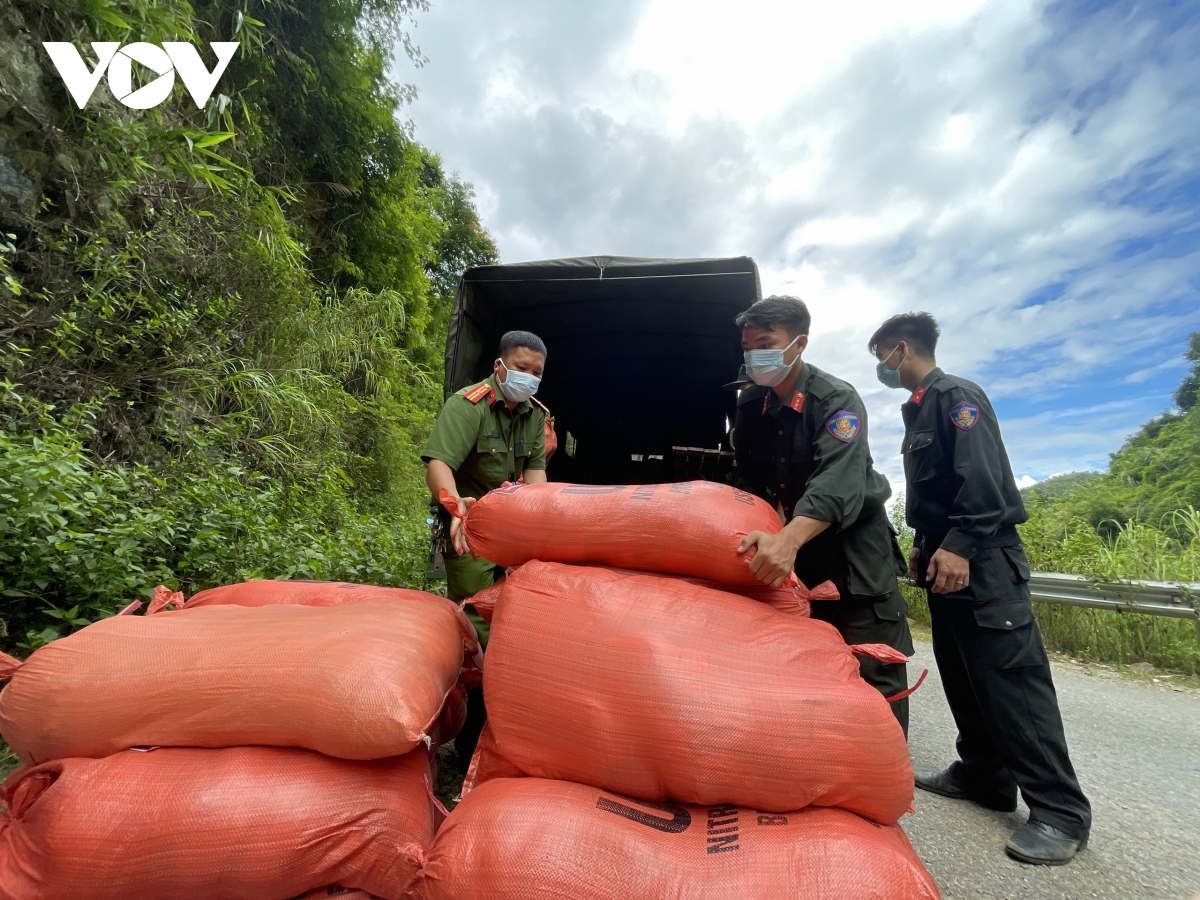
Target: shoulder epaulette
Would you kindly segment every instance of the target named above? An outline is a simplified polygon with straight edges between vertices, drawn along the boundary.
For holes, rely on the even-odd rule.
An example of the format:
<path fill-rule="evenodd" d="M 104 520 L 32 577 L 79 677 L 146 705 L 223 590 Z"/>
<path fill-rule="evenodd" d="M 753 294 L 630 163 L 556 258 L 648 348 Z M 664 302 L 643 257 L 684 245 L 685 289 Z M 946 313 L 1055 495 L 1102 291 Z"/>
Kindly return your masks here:
<path fill-rule="evenodd" d="M 493 388 L 485 382 L 478 385 L 466 391 L 462 396 L 467 400 L 473 404 L 477 404 L 486 397 L 489 405 L 495 400 L 495 392 Z"/>

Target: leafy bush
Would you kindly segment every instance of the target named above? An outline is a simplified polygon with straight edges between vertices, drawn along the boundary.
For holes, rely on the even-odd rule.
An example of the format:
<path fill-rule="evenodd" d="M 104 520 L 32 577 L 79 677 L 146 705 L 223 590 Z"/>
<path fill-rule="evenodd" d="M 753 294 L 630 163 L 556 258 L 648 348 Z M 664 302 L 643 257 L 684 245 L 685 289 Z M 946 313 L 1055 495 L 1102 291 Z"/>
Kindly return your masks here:
<path fill-rule="evenodd" d="M 189 591 L 250 576 L 344 579 L 398 585 L 419 581 L 427 540 L 425 487 L 418 452 L 441 402 L 441 354 L 456 277 L 467 266 L 494 262 L 497 254 L 472 205 L 472 194 L 396 118 L 411 89 L 387 80 L 392 46 L 412 49 L 403 25 L 424 0 L 14 0 L 0 6 L 0 246 L 0 633 L 0 647 L 24 651 L 144 596 L 159 582 Z M 241 47 L 205 110 L 197 109 L 181 86 L 155 110 L 129 110 L 113 99 L 103 80 L 84 111 L 76 108 L 47 60 L 40 42 L 147 41 L 240 41 Z"/>
<path fill-rule="evenodd" d="M 419 583 L 429 545 L 425 521 L 393 511 L 362 512 L 345 496 L 346 478 L 333 471 L 291 484 L 226 463 L 211 469 L 212 460 L 184 457 L 155 472 L 142 465 L 100 467 L 90 464 L 83 450 L 82 434 L 53 422 L 37 433 L 0 431 L 0 633 L 6 650 L 30 650 L 96 618 L 112 614 L 131 600 L 147 598 L 158 583 L 188 592 L 254 577 L 342 580 L 397 586 Z"/>

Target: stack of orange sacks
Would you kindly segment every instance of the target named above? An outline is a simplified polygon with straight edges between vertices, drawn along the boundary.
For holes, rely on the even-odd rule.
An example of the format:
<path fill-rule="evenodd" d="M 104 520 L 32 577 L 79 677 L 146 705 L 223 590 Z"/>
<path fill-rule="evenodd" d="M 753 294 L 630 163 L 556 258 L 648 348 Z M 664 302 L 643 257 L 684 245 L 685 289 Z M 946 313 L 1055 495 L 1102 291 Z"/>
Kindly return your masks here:
<path fill-rule="evenodd" d="M 482 659 L 474 629 L 454 603 L 424 592 L 333 583 L 255 581 L 202 592 L 188 601 L 162 588 L 144 616 L 123 614 L 101 621 L 37 650 L 23 663 L 0 654 L 0 679 L 11 679 L 0 694 L 0 732 L 24 764 L 0 786 L 0 900 L 277 900 L 305 896 L 397 900 L 407 897 L 442 815 L 431 791 L 432 753 L 462 727 L 466 687 L 479 682 Z"/>
<path fill-rule="evenodd" d="M 935 900 L 939 892 L 897 823 L 913 800 L 913 777 L 903 733 L 884 699 L 860 678 L 856 653 L 896 662 L 904 657 L 881 645 L 848 647 L 832 626 L 807 617 L 809 594 L 799 582 L 777 591 L 757 584 L 737 548 L 749 531 L 779 531 L 779 518 L 765 502 L 724 485 L 699 482 L 647 486 L 518 485 L 492 492 L 472 506 L 464 522 L 472 552 L 511 569 L 506 579 L 471 600 L 492 624 L 483 681 L 489 719 L 464 784 L 463 797 L 432 843 L 412 892 L 423 900 L 591 900 L 803 897 L 807 900 Z M 828 584 L 810 596 L 830 598 Z"/>

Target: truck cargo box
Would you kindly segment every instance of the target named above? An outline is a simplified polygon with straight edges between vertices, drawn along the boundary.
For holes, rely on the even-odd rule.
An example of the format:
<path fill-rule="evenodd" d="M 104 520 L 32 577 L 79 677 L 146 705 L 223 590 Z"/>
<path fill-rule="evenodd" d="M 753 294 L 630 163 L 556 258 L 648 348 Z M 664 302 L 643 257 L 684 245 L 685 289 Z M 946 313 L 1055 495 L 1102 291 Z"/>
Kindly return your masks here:
<path fill-rule="evenodd" d="M 550 480 L 597 484 L 650 483 L 700 479 L 727 481 L 732 461 L 729 432 L 735 409 L 735 392 L 728 386 L 738 373 L 743 353 L 733 317 L 761 297 L 757 266 L 749 257 L 680 260 L 601 256 L 478 267 L 464 272 L 451 316 L 445 357 L 445 395 L 489 376 L 502 333 L 517 329 L 534 332 L 546 342 L 548 353 L 544 380 L 537 396 L 555 415 L 560 449 L 547 468 Z"/>

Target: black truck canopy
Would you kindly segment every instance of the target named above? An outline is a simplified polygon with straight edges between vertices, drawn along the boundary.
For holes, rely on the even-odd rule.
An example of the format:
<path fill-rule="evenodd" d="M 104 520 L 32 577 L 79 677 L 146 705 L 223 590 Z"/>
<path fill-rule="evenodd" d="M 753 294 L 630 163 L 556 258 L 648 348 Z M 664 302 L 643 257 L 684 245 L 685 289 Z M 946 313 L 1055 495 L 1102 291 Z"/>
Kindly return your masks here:
<path fill-rule="evenodd" d="M 508 330 L 528 330 L 541 337 L 549 348 L 544 380 L 537 396 L 555 414 L 560 449 L 548 468 L 551 480 L 598 484 L 666 481 L 715 476 L 730 447 L 727 422 L 732 420 L 736 394 L 724 386 L 736 378 L 741 361 L 740 336 L 731 320 L 761 296 L 757 268 L 750 257 L 681 260 L 599 256 L 479 267 L 464 272 L 451 316 L 446 352 L 446 396 L 490 374 L 500 338 Z M 673 448 L 708 450 L 709 470 L 697 469 L 697 456 Z"/>

